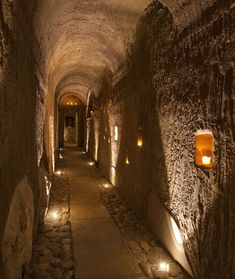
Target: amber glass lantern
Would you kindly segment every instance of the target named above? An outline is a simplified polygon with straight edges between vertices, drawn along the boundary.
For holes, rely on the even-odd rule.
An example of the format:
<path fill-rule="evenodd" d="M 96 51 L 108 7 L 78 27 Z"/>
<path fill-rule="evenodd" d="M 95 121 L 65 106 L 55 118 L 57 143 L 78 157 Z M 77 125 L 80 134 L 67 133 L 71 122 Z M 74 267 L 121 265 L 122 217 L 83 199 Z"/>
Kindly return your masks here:
<path fill-rule="evenodd" d="M 201 167 L 212 168 L 214 165 L 214 140 L 212 132 L 211 132 L 208 130 L 199 130 L 195 135 L 195 163 L 196 165 Z"/>

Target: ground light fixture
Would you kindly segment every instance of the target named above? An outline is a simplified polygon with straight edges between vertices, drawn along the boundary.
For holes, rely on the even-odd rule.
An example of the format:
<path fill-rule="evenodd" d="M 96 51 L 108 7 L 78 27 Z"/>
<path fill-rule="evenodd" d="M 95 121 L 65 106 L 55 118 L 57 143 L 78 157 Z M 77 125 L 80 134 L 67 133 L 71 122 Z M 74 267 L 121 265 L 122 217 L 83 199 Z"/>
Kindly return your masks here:
<path fill-rule="evenodd" d="M 159 270 L 162 271 L 169 272 L 169 263 L 165 262 L 160 262 L 159 266 Z"/>
<path fill-rule="evenodd" d="M 179 245 L 183 245 L 183 242 L 180 231 L 174 219 L 171 217 L 171 223 L 172 229 L 176 243 Z"/>
<path fill-rule="evenodd" d="M 59 218 L 59 213 L 56 211 L 55 211 L 51 213 L 51 215 L 54 220 L 58 220 Z"/>
<path fill-rule="evenodd" d="M 212 132 L 208 130 L 198 130 L 195 135 L 195 164 L 200 167 L 211 168 L 214 166 L 214 140 Z"/>
<path fill-rule="evenodd" d="M 125 160 L 125 164 L 128 165 L 130 164 L 128 154 L 126 154 Z"/>
<path fill-rule="evenodd" d="M 110 188 L 110 184 L 109 183 L 105 183 L 104 182 L 103 187 L 106 189 Z"/>
<path fill-rule="evenodd" d="M 138 128 L 137 141 L 137 146 L 141 148 L 143 145 L 143 132 L 141 127 Z"/>

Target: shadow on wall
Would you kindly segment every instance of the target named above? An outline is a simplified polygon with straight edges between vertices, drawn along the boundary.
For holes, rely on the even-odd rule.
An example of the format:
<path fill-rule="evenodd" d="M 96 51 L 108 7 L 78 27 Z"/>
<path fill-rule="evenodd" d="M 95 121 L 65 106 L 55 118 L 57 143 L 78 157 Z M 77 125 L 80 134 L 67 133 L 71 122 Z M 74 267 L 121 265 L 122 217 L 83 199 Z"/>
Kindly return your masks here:
<path fill-rule="evenodd" d="M 217 195 L 214 199 L 212 206 L 203 210 L 206 212 L 202 212 L 202 216 L 201 225 L 197 227 L 192 235 L 189 235 L 188 240 L 185 244 L 187 247 L 187 252 L 191 250 L 191 244 L 197 240 L 198 252 L 194 257 L 196 261 L 192 263 L 195 268 L 195 273 L 199 276 L 196 278 L 207 278 L 209 273 L 211 278 L 222 279 L 229 279 L 234 278 L 235 270 L 235 263 L 231 255 L 231 251 L 234 251 L 235 244 L 234 241 L 235 229 L 234 225 L 235 211 L 235 202 L 234 204 L 235 196 L 235 159 L 233 155 L 233 165 L 231 169 L 233 173 L 232 173 L 223 186 L 223 190 L 217 193 Z M 202 225 L 206 223 L 206 227 Z M 191 254 L 189 258 L 193 258 Z"/>
<path fill-rule="evenodd" d="M 145 30 L 139 31 L 138 38 L 138 45 L 133 51 L 133 64 L 127 77 L 128 83 L 123 81 L 121 96 L 124 100 L 123 125 L 119 152 L 118 156 L 116 172 L 119 174 L 117 184 L 119 192 L 126 198 L 135 209 L 139 215 L 145 219 L 146 223 L 164 245 L 179 263 L 192 275 L 191 268 L 185 255 L 184 248 L 182 244 L 177 243 L 172 224 L 174 219 L 161 200 L 158 190 L 165 191 L 163 195 L 168 200 L 170 200 L 170 187 L 168 181 L 168 176 L 162 139 L 159 122 L 158 112 L 156 109 L 156 97 L 154 89 L 149 81 L 152 73 L 149 67 L 151 64 L 149 60 L 151 56 L 146 41 Z M 142 145 L 138 146 L 137 142 L 139 129 L 142 131 Z M 141 48 L 141 55 L 137 52 Z"/>

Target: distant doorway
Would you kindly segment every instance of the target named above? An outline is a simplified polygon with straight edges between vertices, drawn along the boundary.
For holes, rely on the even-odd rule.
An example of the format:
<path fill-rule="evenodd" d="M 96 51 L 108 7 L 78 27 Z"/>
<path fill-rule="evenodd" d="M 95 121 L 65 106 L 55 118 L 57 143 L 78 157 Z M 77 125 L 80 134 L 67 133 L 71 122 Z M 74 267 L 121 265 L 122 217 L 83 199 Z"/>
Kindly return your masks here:
<path fill-rule="evenodd" d="M 73 147 L 75 146 L 83 148 L 85 139 L 84 140 L 85 133 L 84 128 L 85 130 L 85 106 L 81 100 L 77 97 L 73 95 L 67 95 L 62 97 L 59 103 L 59 107 L 58 111 L 59 115 L 58 131 L 58 135 L 59 147 Z"/>

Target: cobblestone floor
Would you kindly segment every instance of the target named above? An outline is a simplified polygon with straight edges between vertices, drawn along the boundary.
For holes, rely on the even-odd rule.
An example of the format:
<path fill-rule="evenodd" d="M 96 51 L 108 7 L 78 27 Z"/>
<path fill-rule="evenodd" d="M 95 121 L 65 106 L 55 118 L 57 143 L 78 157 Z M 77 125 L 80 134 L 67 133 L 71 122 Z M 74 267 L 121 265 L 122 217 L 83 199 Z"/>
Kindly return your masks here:
<path fill-rule="evenodd" d="M 31 279 L 36 279 L 63 278 L 67 279 L 74 278 L 74 267 L 72 245 L 72 241 L 71 226 L 69 220 L 70 216 L 69 203 L 69 185 L 66 177 L 58 177 L 54 176 L 51 191 L 50 204 L 47 215 L 45 217 L 44 223 L 40 228 L 38 237 L 33 248 L 33 271 L 31 275 Z"/>
<path fill-rule="evenodd" d="M 184 279 L 188 278 L 181 268 L 171 257 L 156 239 L 151 234 L 126 201 L 119 196 L 115 188 L 103 177 L 99 171 L 83 153 L 71 148 L 62 151 L 63 158 L 58 165 L 63 175 L 55 175 L 51 192 L 50 204 L 44 225 L 41 226 L 39 234 L 33 250 L 33 269 L 31 278 L 36 279 L 63 278 L 68 279 L 72 278 L 79 279 L 141 279 L 148 278 L 155 279 L 159 278 L 178 279 Z"/>

